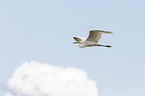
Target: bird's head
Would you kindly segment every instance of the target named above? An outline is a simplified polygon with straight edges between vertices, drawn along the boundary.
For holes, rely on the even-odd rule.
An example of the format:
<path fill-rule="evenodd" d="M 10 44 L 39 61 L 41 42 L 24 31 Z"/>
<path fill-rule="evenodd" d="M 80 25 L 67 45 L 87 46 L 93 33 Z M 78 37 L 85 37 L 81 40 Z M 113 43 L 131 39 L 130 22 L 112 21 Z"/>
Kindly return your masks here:
<path fill-rule="evenodd" d="M 84 42 L 82 41 L 76 41 L 78 42 L 73 42 L 73 44 L 82 44 Z"/>

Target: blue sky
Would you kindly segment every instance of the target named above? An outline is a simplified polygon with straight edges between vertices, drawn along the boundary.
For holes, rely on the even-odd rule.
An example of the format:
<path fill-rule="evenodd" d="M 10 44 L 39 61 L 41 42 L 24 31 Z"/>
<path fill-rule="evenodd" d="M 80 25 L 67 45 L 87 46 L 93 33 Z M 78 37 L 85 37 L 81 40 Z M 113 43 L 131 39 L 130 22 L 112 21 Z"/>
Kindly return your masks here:
<path fill-rule="evenodd" d="M 99 92 L 99 96 L 145 96 L 145 69 L 145 47 L 144 43 L 145 39 L 144 37 L 145 33 L 144 31 L 145 19 L 145 0 L 118 0 L 120 1 L 112 0 L 70 0 L 72 1 L 64 0 L 25 0 L 0 0 L 0 59 L 1 57 L 0 64 L 0 82 L 1 86 L 5 86 L 15 70 L 18 67 L 24 62 L 28 61 L 29 62 L 33 60 L 40 62 L 47 63 L 51 64 L 55 66 L 72 67 L 80 68 L 86 71 L 88 75 L 92 80 L 96 81 Z M 103 34 L 101 40 L 100 38 L 100 43 L 104 44 L 108 44 L 112 45 L 112 48 L 106 48 L 96 47 L 81 49 L 76 45 L 72 44 L 73 40 L 72 36 L 80 36 L 87 37 L 90 29 L 100 29 L 112 31 L 114 35 L 107 34 Z M 5 88 L 1 88 L 0 95 L 5 91 Z"/>

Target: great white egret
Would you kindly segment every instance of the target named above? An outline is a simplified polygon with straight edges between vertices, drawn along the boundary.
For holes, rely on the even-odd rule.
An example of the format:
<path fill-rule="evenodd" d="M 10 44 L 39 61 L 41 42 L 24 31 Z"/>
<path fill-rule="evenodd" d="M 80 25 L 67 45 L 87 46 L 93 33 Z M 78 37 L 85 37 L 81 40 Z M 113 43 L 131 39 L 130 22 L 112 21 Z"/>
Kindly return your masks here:
<path fill-rule="evenodd" d="M 113 33 L 109 31 L 95 30 L 91 30 L 89 35 L 88 38 L 87 38 L 76 36 L 72 37 L 77 41 L 72 43 L 75 44 L 79 44 L 80 49 L 81 48 L 95 46 L 99 46 L 108 47 L 112 47 L 109 45 L 104 45 L 98 44 L 98 42 L 101 37 L 102 33 L 108 33 L 112 34 Z"/>

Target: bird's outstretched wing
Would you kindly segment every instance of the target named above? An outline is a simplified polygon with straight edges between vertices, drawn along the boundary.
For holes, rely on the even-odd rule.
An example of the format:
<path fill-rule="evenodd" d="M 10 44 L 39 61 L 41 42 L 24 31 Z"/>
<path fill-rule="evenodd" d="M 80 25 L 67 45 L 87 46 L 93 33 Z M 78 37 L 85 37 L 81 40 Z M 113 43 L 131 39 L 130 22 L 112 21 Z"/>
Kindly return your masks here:
<path fill-rule="evenodd" d="M 78 42 L 81 41 L 85 41 L 86 39 L 87 38 L 76 36 L 72 37 Z"/>
<path fill-rule="evenodd" d="M 87 39 L 87 41 L 92 41 L 97 43 L 101 37 L 102 33 L 108 33 L 112 34 L 112 32 L 99 30 L 91 30 L 89 35 Z"/>

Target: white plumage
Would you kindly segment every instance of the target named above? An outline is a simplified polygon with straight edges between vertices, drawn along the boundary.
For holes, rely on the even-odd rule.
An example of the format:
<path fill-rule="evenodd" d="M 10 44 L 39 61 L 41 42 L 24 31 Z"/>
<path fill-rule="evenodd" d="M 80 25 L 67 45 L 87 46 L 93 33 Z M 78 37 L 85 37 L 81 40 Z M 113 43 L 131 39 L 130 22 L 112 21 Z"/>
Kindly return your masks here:
<path fill-rule="evenodd" d="M 72 37 L 78 42 L 74 42 L 73 44 L 77 44 L 78 43 L 80 48 L 88 47 L 95 46 L 99 46 L 108 47 L 112 47 L 109 45 L 104 45 L 98 44 L 98 42 L 101 37 L 102 33 L 107 33 L 111 34 L 113 33 L 109 31 L 95 30 L 91 30 L 89 35 L 88 38 L 87 38 L 76 36 Z"/>

